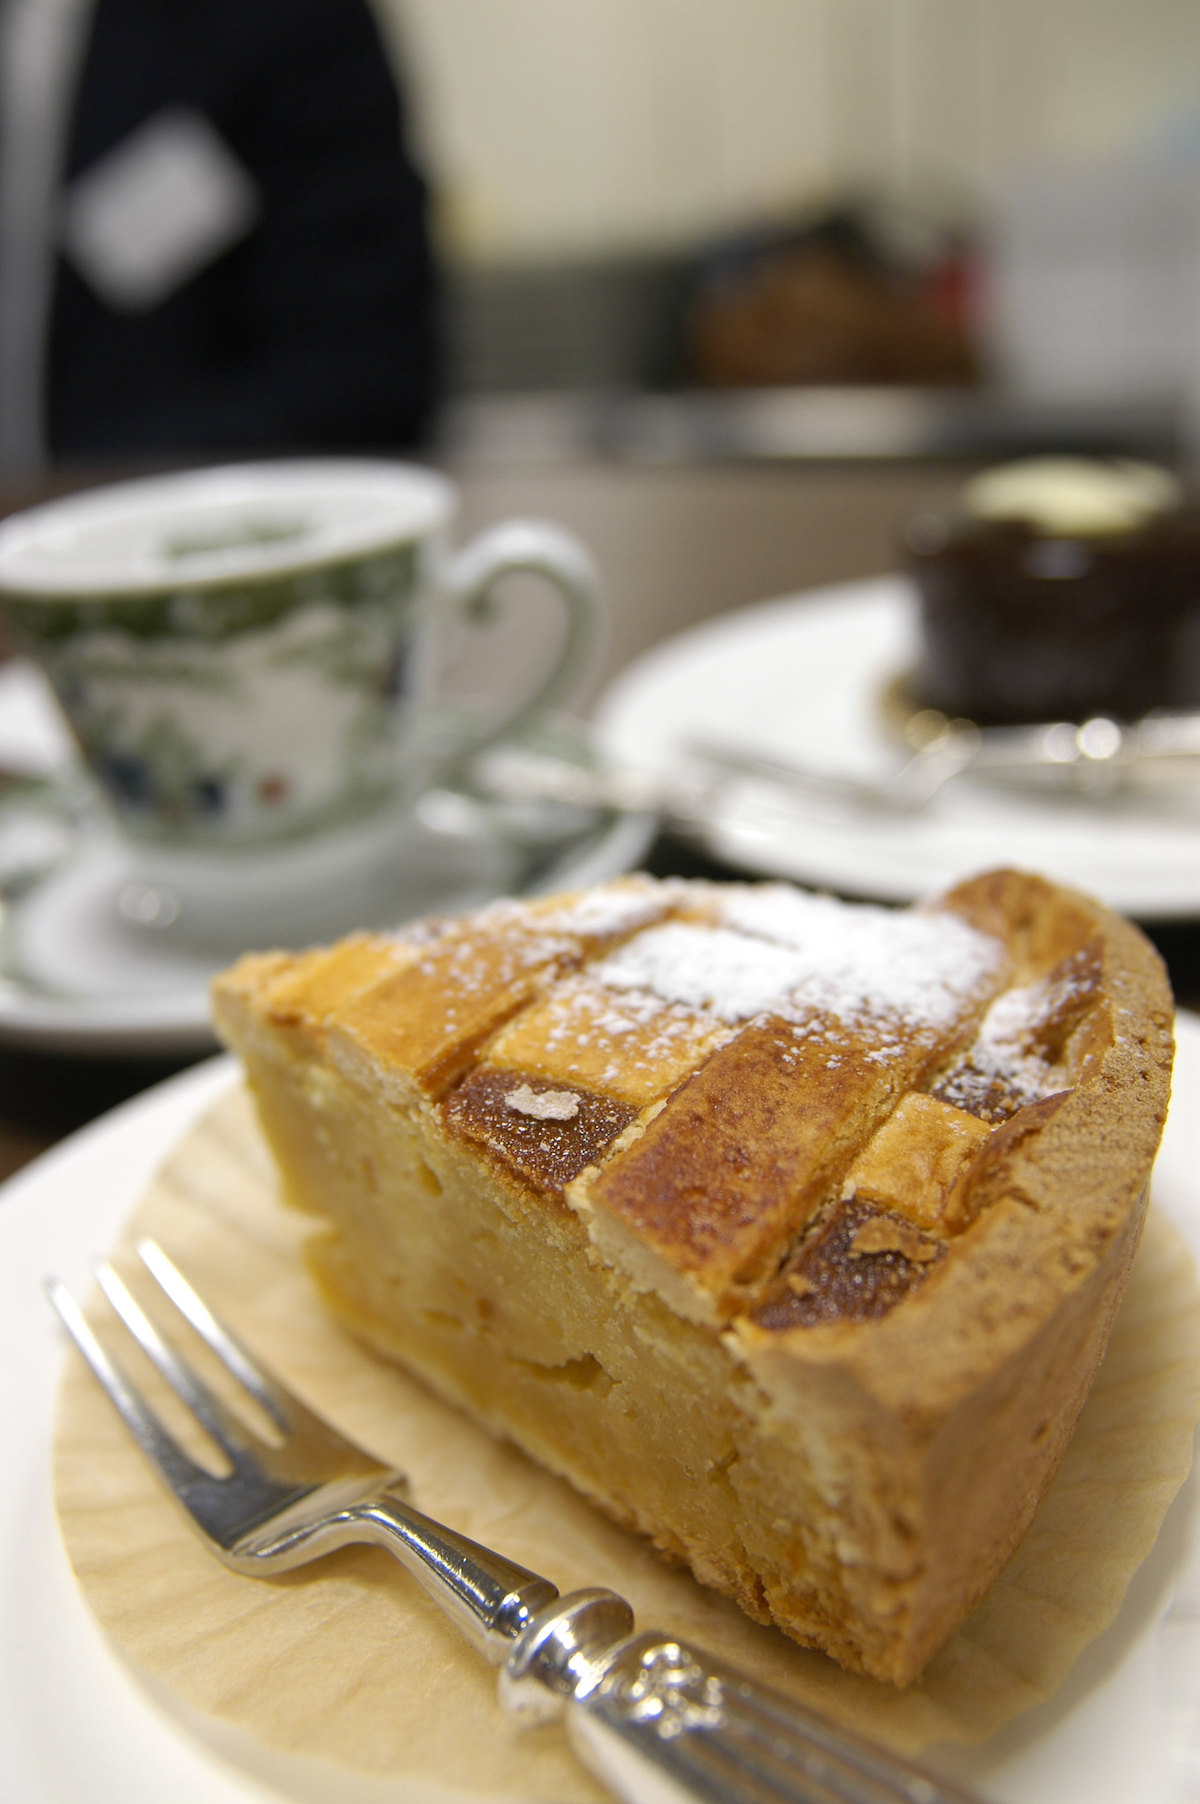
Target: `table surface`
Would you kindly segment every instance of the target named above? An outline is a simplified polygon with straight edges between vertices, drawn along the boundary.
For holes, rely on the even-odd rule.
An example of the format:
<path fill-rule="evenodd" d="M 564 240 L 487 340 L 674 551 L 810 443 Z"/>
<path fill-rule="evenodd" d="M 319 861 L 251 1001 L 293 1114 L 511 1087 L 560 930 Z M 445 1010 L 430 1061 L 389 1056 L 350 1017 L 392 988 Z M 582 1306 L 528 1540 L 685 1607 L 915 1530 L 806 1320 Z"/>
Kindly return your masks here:
<path fill-rule="evenodd" d="M 896 568 L 902 525 L 916 513 L 942 505 L 958 489 L 968 469 L 962 464 L 651 465 L 599 461 L 532 464 L 465 460 L 444 466 L 461 490 L 460 537 L 513 516 L 540 517 L 574 530 L 594 552 L 605 584 L 611 620 L 609 638 L 580 704 L 585 709 L 617 671 L 657 642 L 696 623 L 739 606 L 813 587 L 883 574 Z M 181 1061 L 71 1058 L 0 1049 L 0 1178 L 85 1122 L 179 1068 Z M 456 685 L 463 694 L 498 692 L 522 679 L 522 646 L 535 626 L 540 597 L 519 591 L 495 637 L 479 641 L 456 668 Z M 1177 922 L 1152 927 L 1182 1005 L 1200 1008 L 1200 923 Z M 0 516 L 54 493 L 104 480 L 112 471 L 59 472 L 52 479 L 0 487 Z M 655 875 L 731 875 L 663 836 L 645 863 Z"/>

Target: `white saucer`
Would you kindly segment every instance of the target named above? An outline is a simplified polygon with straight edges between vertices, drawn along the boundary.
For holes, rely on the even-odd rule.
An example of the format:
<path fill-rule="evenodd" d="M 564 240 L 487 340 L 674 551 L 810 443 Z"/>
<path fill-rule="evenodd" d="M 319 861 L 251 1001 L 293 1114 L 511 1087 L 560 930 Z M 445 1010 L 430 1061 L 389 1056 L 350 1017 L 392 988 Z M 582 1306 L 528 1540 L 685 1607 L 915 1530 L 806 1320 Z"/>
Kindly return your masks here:
<path fill-rule="evenodd" d="M 86 1055 L 184 1055 L 213 1047 L 207 999 L 208 982 L 238 948 L 200 953 L 164 930 L 126 924 L 116 905 L 132 874 L 122 846 L 105 830 L 96 826 L 83 833 L 66 860 L 0 910 L 0 1045 Z M 447 792 L 431 798 L 426 817 L 403 824 L 391 867 L 395 878 L 377 899 L 377 919 L 349 921 L 344 925 L 386 927 L 431 911 L 455 912 L 481 905 L 501 894 L 532 894 L 604 881 L 633 867 L 644 854 L 655 829 L 646 815 L 590 816 L 544 810 L 540 818 L 503 822 L 467 797 Z M 69 752 L 44 714 L 51 706 L 35 672 L 17 664 L 0 671 L 0 760 L 40 776 L 53 776 Z M 586 754 L 579 732 L 557 722 L 557 749 L 568 756 Z"/>
<path fill-rule="evenodd" d="M 915 598 L 906 580 L 891 577 L 818 590 L 739 610 L 671 639 L 628 668 L 603 696 L 594 716 L 603 749 L 618 764 L 630 763 L 663 775 L 686 767 L 688 739 L 700 735 L 833 773 L 880 780 L 896 769 L 900 755 L 883 719 L 882 696 L 888 684 L 915 665 L 919 639 Z M 950 784 L 918 815 L 887 818 L 835 801 L 775 812 L 767 822 L 760 807 L 740 820 L 733 808 L 707 835 L 711 855 L 752 873 L 786 878 L 853 896 L 904 903 L 987 867 L 1005 864 L 1031 869 L 1082 888 L 1143 921 L 1200 915 L 1200 792 L 1192 810 L 1156 808 L 1124 798 L 1105 805 L 1068 794 L 1040 794 L 962 778 Z"/>
<path fill-rule="evenodd" d="M 223 1742 L 212 1724 L 186 1718 L 171 1699 L 148 1690 L 116 1656 L 86 1606 L 55 1530 L 50 1478 L 54 1407 L 64 1345 L 40 1288 L 50 1270 L 86 1289 L 92 1259 L 110 1246 L 153 1171 L 193 1122 L 237 1077 L 232 1060 L 213 1060 L 147 1092 L 63 1143 L 0 1187 L 0 1617 L 0 1792 L 25 1804 L 253 1804 L 272 1797 L 305 1804 L 430 1804 L 430 1788 L 388 1785 L 311 1762 L 267 1756 L 244 1738 Z M 1200 1696 L 1200 1489 L 1195 1474 L 1181 1493 L 1111 1627 L 1086 1650 L 1058 1696 L 979 1749 L 934 1749 L 927 1762 L 995 1804 L 1130 1804 L 1172 1804 L 1194 1795 L 1194 1735 Z M 1200 1020 L 1180 1015 L 1174 1097 L 1154 1178 L 1155 1199 L 1200 1259 Z"/>

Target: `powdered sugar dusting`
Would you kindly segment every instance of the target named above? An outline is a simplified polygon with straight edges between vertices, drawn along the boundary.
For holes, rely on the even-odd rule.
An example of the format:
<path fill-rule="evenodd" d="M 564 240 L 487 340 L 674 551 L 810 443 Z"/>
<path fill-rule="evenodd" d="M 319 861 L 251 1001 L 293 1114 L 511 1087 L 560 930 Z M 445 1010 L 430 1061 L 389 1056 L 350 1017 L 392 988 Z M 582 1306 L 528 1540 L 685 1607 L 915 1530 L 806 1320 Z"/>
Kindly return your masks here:
<path fill-rule="evenodd" d="M 1036 1050 L 1032 1038 L 1044 997 L 1045 984 L 1012 989 L 998 998 L 985 1017 L 971 1055 L 972 1066 L 991 1076 L 1002 1077 L 1014 1099 L 1022 1103 L 1035 1100 L 1045 1092 L 1049 1071 L 1048 1061 Z"/>
<path fill-rule="evenodd" d="M 547 1036 L 548 1046 L 569 1045 L 600 1034 L 615 1041 L 632 1037 L 652 1049 L 660 1037 L 665 1046 L 686 1036 L 695 1037 L 698 1014 L 677 1003 L 665 1002 L 647 989 L 621 985 L 601 987 L 590 982 L 600 967 L 593 967 L 586 979 L 567 979 L 555 992 L 549 1003 L 554 1023 Z M 621 993 L 613 996 L 612 988 L 617 988 Z"/>
<path fill-rule="evenodd" d="M 947 1099 L 967 1108 L 978 1108 L 981 1099 L 990 1100 L 995 1091 L 1002 1092 L 1005 1114 L 1063 1087 L 1059 1072 L 1041 1042 L 1041 1031 L 1069 999 L 1070 984 L 1051 977 L 1033 984 L 1014 988 L 1000 995 L 985 1014 L 977 1038 L 962 1066 L 944 1080 L 942 1090 Z"/>
<path fill-rule="evenodd" d="M 647 931 L 592 969 L 592 975 L 611 988 L 648 991 L 664 1000 L 711 1011 L 725 1021 L 744 1021 L 783 1001 L 806 974 L 803 959 L 794 951 L 721 928 L 674 922 Z"/>
<path fill-rule="evenodd" d="M 870 905 L 854 905 L 776 885 L 733 892 L 723 914 L 727 924 L 797 951 L 808 965 L 796 999 L 850 1023 L 884 1019 L 937 1028 L 950 1024 L 960 1014 L 963 1004 L 995 978 L 1006 957 L 1002 943 L 949 913 L 893 910 Z"/>
<path fill-rule="evenodd" d="M 665 904 L 658 888 L 647 881 L 630 880 L 623 883 L 600 887 L 584 894 L 542 916 L 539 923 L 548 931 L 606 938 L 632 931 L 661 917 Z"/>
<path fill-rule="evenodd" d="M 670 1076 L 673 1070 L 690 1065 L 701 1052 L 727 1038 L 732 1030 L 711 1014 L 664 1000 L 644 988 L 615 988 L 593 982 L 594 970 L 585 977 L 567 979 L 557 987 L 546 1003 L 545 1050 L 566 1071 L 579 1077 L 586 1069 L 594 1081 L 617 1084 L 632 1076 L 655 1074 Z"/>
<path fill-rule="evenodd" d="M 709 1010 L 728 1022 L 744 1021 L 769 1010 L 805 1017 L 819 1013 L 854 1027 L 885 1021 L 917 1028 L 948 1026 L 996 972 L 1004 956 L 1001 945 L 950 914 L 925 914 L 849 904 L 772 886 L 734 892 L 724 905 L 724 925 L 710 927 L 674 922 L 645 932 L 594 968 L 591 974 L 614 989 L 644 989 L 665 1000 Z"/>

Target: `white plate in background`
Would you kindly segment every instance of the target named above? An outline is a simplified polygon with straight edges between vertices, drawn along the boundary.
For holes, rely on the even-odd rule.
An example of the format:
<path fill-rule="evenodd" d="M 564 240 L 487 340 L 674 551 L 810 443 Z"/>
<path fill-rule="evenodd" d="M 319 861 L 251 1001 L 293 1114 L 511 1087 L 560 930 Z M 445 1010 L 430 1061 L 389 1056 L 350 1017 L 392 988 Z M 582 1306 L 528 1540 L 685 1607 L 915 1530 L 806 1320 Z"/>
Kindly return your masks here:
<path fill-rule="evenodd" d="M 887 686 L 917 664 L 918 626 L 915 595 L 905 579 L 888 577 L 821 589 L 738 610 L 668 640 L 631 665 L 606 691 L 593 714 L 602 750 L 614 761 L 666 775 L 686 768 L 688 740 L 701 736 L 834 774 L 883 781 L 903 759 L 885 721 L 882 699 Z M 1200 916 L 1200 777 L 1192 806 L 1171 808 L 1121 800 L 1106 806 L 1067 794 L 1041 794 L 963 776 L 945 787 L 921 813 L 887 818 L 833 800 L 764 818 L 760 807 L 741 822 L 733 809 L 706 836 L 710 854 L 750 873 L 781 877 L 855 897 L 906 902 L 1000 863 L 1033 870 L 1090 892 L 1120 911 L 1146 921 Z"/>

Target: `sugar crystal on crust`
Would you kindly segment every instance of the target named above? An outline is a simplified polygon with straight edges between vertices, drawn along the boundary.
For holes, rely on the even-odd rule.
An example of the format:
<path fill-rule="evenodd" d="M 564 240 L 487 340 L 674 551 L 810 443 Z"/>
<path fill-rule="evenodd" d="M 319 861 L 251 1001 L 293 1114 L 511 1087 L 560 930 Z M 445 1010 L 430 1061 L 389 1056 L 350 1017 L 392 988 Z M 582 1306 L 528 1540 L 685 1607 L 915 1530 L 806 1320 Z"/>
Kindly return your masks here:
<path fill-rule="evenodd" d="M 570 1120 L 578 1114 L 580 1105 L 579 1096 L 563 1090 L 535 1090 L 528 1084 L 523 1084 L 507 1093 L 504 1099 L 506 1107 L 518 1113 L 540 1120 Z"/>

